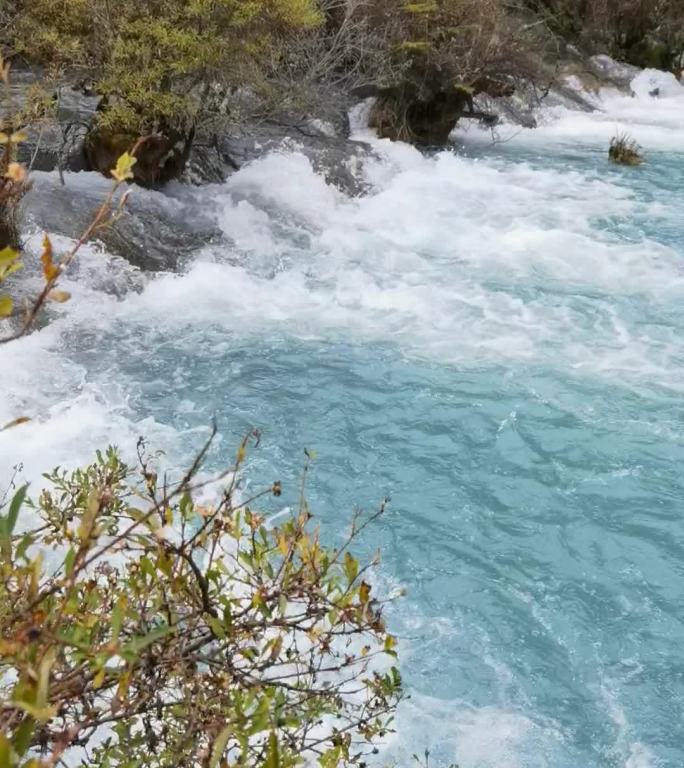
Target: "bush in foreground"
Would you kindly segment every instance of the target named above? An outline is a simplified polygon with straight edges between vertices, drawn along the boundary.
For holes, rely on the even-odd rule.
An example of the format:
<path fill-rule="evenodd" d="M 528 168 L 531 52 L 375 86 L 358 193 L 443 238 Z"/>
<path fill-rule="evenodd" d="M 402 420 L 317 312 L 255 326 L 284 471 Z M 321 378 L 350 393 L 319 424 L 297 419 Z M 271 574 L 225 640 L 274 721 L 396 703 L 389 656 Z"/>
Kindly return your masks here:
<path fill-rule="evenodd" d="M 134 473 L 111 448 L 86 469 L 74 472 L 54 471 L 35 505 L 28 503 L 26 486 L 5 503 L 0 525 L 0 767 L 86 764 L 102 766 L 293 766 L 315 757 L 323 767 L 356 764 L 389 729 L 402 682 L 393 665 L 394 639 L 386 630 L 380 601 L 374 599 L 366 571 L 348 550 L 369 519 L 355 518 L 348 539 L 336 550 L 322 547 L 303 496 L 297 513 L 275 528 L 253 508 L 259 499 L 281 493 L 279 482 L 243 501 L 237 478 L 248 444 L 244 441 L 234 466 L 221 476 L 220 494 L 214 504 L 199 503 L 208 486 L 199 476 L 209 443 L 183 478 L 174 484 L 158 476 L 142 442 L 139 446 L 139 468 Z"/>

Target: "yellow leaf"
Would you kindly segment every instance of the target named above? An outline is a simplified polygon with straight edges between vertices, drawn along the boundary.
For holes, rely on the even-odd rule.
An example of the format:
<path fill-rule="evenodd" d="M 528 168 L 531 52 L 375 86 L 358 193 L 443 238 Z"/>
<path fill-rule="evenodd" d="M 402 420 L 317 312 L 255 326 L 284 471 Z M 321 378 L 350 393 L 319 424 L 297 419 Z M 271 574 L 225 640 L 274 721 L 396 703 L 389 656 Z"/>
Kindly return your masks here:
<path fill-rule="evenodd" d="M 133 167 L 136 163 L 137 159 L 129 153 L 127 152 L 119 157 L 116 167 L 111 172 L 113 178 L 120 183 L 133 179 Z"/>
<path fill-rule="evenodd" d="M 31 421 L 30 417 L 20 417 L 8 423 L 0 429 L 0 432 L 22 425 Z"/>
<path fill-rule="evenodd" d="M 11 297 L 4 295 L 6 296 L 0 296 L 0 318 L 4 317 L 8 317 L 12 313 L 13 307 L 13 301 Z"/>
<path fill-rule="evenodd" d="M 18 144 L 24 142 L 28 139 L 28 135 L 23 131 L 17 131 L 11 135 L 9 140 L 13 144 Z"/>
<path fill-rule="evenodd" d="M 48 299 L 49 299 L 58 303 L 63 303 L 69 301 L 72 295 L 68 292 L 63 290 L 52 290 L 48 295 Z"/>
<path fill-rule="evenodd" d="M 1 132 L 0 133 L 0 145 L 3 145 L 8 143 L 10 138 L 7 133 Z"/>
<path fill-rule="evenodd" d="M 283 643 L 283 637 L 279 635 L 273 643 L 271 650 L 270 656 L 270 660 L 276 660 L 280 655 L 282 651 Z"/>
<path fill-rule="evenodd" d="M 53 260 L 54 252 L 50 238 L 46 235 L 43 241 L 43 251 L 40 258 L 43 265 L 43 272 L 46 282 L 52 282 L 60 273 L 60 267 L 54 264 Z"/>
<path fill-rule="evenodd" d="M 5 62 L 3 58 L 0 56 L 0 77 L 5 83 L 9 84 L 9 75 L 11 67 L 11 62 Z"/>
<path fill-rule="evenodd" d="M 19 184 L 24 182 L 27 177 L 27 172 L 24 166 L 19 163 L 14 162 L 9 164 L 6 177 L 12 181 Z"/>
<path fill-rule="evenodd" d="M 4 249 L 0 250 L 0 266 L 14 262 L 19 256 L 19 252 L 9 247 L 5 247 Z"/>
<path fill-rule="evenodd" d="M 12 248 L 6 247 L 0 251 L 0 282 L 12 274 L 22 268 L 22 264 L 18 260 L 20 253 Z"/>
<path fill-rule="evenodd" d="M 93 679 L 93 686 L 96 690 L 101 688 L 104 682 L 106 670 L 102 668 Z"/>

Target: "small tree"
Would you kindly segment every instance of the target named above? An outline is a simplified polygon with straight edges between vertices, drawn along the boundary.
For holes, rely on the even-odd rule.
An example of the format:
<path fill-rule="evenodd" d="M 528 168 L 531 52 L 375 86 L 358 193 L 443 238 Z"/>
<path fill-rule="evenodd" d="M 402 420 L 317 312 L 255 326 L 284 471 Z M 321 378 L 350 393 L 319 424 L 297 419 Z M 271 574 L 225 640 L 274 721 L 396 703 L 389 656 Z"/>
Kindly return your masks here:
<path fill-rule="evenodd" d="M 139 472 L 133 473 L 111 448 L 84 471 L 54 471 L 35 505 L 28 503 L 26 486 L 16 491 L 0 520 L 0 766 L 36 768 L 81 762 L 101 766 L 293 766 L 315 757 L 324 768 L 355 763 L 387 732 L 400 691 L 399 671 L 380 659 L 393 660 L 395 643 L 382 618 L 382 601 L 374 598 L 367 571 L 350 553 L 349 546 L 382 509 L 365 520 L 355 516 L 348 538 L 334 550 L 322 547 L 303 494 L 297 512 L 279 526 L 270 525 L 254 505 L 282 492 L 278 482 L 246 499 L 238 481 L 249 440 L 244 441 L 230 470 L 222 474 L 215 504 L 199 502 L 209 485 L 199 477 L 211 440 L 179 482 L 160 477 L 143 443 L 139 443 Z"/>
<path fill-rule="evenodd" d="M 461 114 L 472 105 L 472 97 L 481 91 L 496 95 L 510 95 L 514 89 L 507 78 L 520 70 L 522 61 L 517 23 L 501 0 L 432 0 L 400 3 L 399 7 L 385 0 L 378 0 L 358 10 L 367 16 L 370 30 L 383 42 L 379 50 L 385 53 L 375 74 L 379 89 L 379 96 L 371 120 L 381 136 L 427 144 L 444 144 Z M 375 64 L 371 56 L 370 67 Z"/>
<path fill-rule="evenodd" d="M 107 173 L 114 159 L 141 136 L 151 137 L 141 151 L 135 172 L 137 181 L 151 184 L 167 180 L 182 171 L 195 130 L 215 120 L 225 106 L 225 94 L 232 88 L 260 89 L 264 61 L 272 61 L 290 34 L 317 26 L 322 19 L 314 0 L 119 0 L 115 3 L 105 0 L 21 0 L 13 14 L 12 47 L 25 58 L 54 70 L 84 68 L 94 77 L 103 102 L 86 148 L 92 168 Z"/>

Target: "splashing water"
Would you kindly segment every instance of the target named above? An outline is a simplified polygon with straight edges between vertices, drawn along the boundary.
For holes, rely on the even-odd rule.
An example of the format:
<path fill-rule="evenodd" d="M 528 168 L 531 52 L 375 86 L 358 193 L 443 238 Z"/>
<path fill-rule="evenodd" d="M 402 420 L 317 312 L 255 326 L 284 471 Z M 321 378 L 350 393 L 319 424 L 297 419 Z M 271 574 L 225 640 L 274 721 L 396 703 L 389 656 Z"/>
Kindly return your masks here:
<path fill-rule="evenodd" d="M 18 461 L 33 481 L 48 467 L 87 462 L 94 448 L 113 441 L 130 454 L 139 433 L 166 448 L 173 463 L 188 461 L 215 413 L 222 433 L 215 461 L 225 460 L 246 428 L 259 425 L 266 441 L 248 470 L 255 479 L 290 478 L 288 503 L 294 501 L 303 446 L 318 452 L 310 499 L 330 538 L 340 534 L 355 503 L 373 504 L 390 492 L 393 509 L 362 545 L 384 549 L 383 580 L 409 590 L 389 617 L 401 640 L 402 667 L 411 696 L 398 713 L 397 731 L 380 756 L 406 766 L 412 753 L 432 749 L 432 764 L 482 768 L 678 768 L 684 763 L 684 573 L 682 400 L 684 381 L 684 90 L 669 81 L 656 101 L 645 93 L 639 82 L 634 98 L 604 93 L 601 112 L 586 115 L 555 109 L 536 132 L 502 128 L 503 143 L 488 147 L 481 133 L 457 134 L 465 149 L 427 157 L 408 147 L 371 139 L 374 154 L 363 169 L 371 192 L 352 199 L 326 184 L 296 150 L 267 156 L 214 188 L 176 191 L 174 200 L 138 191 L 177 211 L 204 209 L 227 237 L 194 253 L 184 272 L 147 278 L 141 292 L 111 291 L 136 277 L 122 263 L 91 247 L 67 286 L 75 300 L 53 310 L 53 323 L 30 337 L 1 349 L 0 423 L 31 413 L 34 422 L 0 436 L 0 474 L 4 480 Z M 638 170 L 607 167 L 607 143 L 616 130 L 628 130 L 642 145 L 650 162 Z"/>

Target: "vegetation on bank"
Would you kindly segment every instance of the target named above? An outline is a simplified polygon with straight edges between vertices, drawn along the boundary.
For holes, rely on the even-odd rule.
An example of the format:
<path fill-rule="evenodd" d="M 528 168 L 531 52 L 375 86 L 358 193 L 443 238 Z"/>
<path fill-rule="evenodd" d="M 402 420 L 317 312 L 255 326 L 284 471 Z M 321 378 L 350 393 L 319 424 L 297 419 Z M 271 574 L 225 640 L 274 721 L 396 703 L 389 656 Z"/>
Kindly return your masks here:
<path fill-rule="evenodd" d="M 161 477 L 142 443 L 137 470 L 126 466 L 112 449 L 98 455 L 94 465 L 73 473 L 56 470 L 33 502 L 25 486 L 0 495 L 0 768 L 51 768 L 80 761 L 97 766 L 287 767 L 301 764 L 303 755 L 317 759 L 322 768 L 356 764 L 388 733 L 401 688 L 394 647 L 365 568 L 349 552 L 368 520 L 355 519 L 348 540 L 335 549 L 321 545 L 302 491 L 299 510 L 282 524 L 272 524 L 255 508 L 283 491 L 278 482 L 249 499 L 238 483 L 248 440 L 231 467 L 216 480 L 214 502 L 202 502 L 210 486 L 202 473 L 208 445 L 179 480 Z M 387 0 L 127 0 L 114 4 L 106 0 L 0 0 L 0 42 L 12 60 L 41 67 L 47 83 L 78 73 L 92 80 L 102 102 L 84 145 L 91 166 L 113 177 L 111 191 L 71 251 L 57 255 L 48 236 L 40 253 L 41 291 L 20 306 L 11 283 L 23 265 L 15 213 L 30 188 L 30 173 L 16 158 L 27 127 L 51 105 L 51 98 L 17 109 L 6 96 L 0 120 L 0 316 L 15 324 L 0 340 L 8 344 L 32 330 L 47 302 L 70 299 L 58 282 L 85 242 L 122 213 L 129 180 L 154 185 L 180 174 L 196 132 L 239 120 L 245 108 L 257 113 L 305 104 L 306 86 L 369 89 L 378 97 L 372 120 L 382 135 L 430 144 L 441 142 L 478 92 L 505 95 L 530 71 L 526 32 L 542 22 L 563 40 L 608 47 L 613 54 L 641 64 L 676 66 L 684 49 L 677 1 L 603 0 L 595 4 L 569 0 L 528 0 L 527 9 L 497 0 L 430 0 L 397 6 Z M 642 161 L 639 149 L 628 137 L 615 137 L 609 150 L 612 161 L 633 165 Z M 20 414 L 0 430 L 19 428 L 30 416 Z M 9 66 L 1 60 L 0 75 L 9 94 Z"/>
<path fill-rule="evenodd" d="M 543 18 L 554 31 L 564 39 L 580 44 L 595 52 L 606 52 L 615 58 L 643 68 L 650 67 L 674 71 L 678 74 L 684 66 L 683 56 L 684 52 L 684 6 L 680 0 L 527 0 L 529 7 Z"/>
<path fill-rule="evenodd" d="M 263 116 L 274 111 L 306 109 L 335 90 L 373 93 L 379 97 L 372 122 L 382 135 L 426 144 L 443 143 L 456 120 L 472 106 L 472 97 L 481 92 L 496 95 L 512 93 L 520 79 L 533 79 L 539 58 L 571 41 L 588 52 L 606 52 L 637 64 L 675 68 L 682 65 L 684 38 L 681 0 L 527 0 L 515 5 L 503 0 L 434 0 L 396 3 L 384 0 L 124 0 L 116 3 L 103 0 L 0 0 L 0 46 L 16 62 L 42 67 L 47 79 L 57 80 L 66 73 L 91 83 L 101 98 L 98 115 L 84 144 L 89 166 L 104 173 L 141 135 L 147 138 L 134 173 L 138 183 L 160 184 L 181 174 L 197 132 L 206 136 L 249 115 Z"/>
<path fill-rule="evenodd" d="M 303 494 L 297 512 L 276 525 L 256 510 L 270 496 L 281 496 L 279 482 L 251 495 L 238 483 L 249 440 L 244 440 L 233 466 L 220 474 L 214 502 L 200 503 L 211 485 L 201 474 L 209 442 L 183 477 L 173 481 L 159 473 L 143 442 L 138 445 L 139 467 L 134 473 L 110 448 L 89 467 L 75 472 L 57 470 L 46 478 L 50 485 L 31 503 L 25 485 L 0 504 L 0 767 L 49 768 L 59 765 L 225 768 L 229 766 L 287 768 L 312 758 L 323 768 L 359 764 L 392 727 L 392 714 L 401 693 L 401 679 L 395 664 L 395 639 L 388 632 L 368 572 L 349 550 L 365 526 L 380 514 L 354 518 L 347 540 L 334 549 L 321 545 Z"/>
<path fill-rule="evenodd" d="M 385 502 L 374 515 L 354 515 L 346 541 L 326 549 L 313 525 L 302 482 L 297 510 L 270 522 L 260 508 L 283 491 L 279 481 L 254 494 L 241 485 L 241 474 L 249 446 L 260 441 L 257 432 L 245 438 L 232 465 L 212 478 L 204 466 L 215 431 L 186 472 L 176 478 L 161 473 L 141 438 L 136 469 L 126 466 L 113 448 L 98 454 L 93 465 L 71 473 L 58 468 L 45 478 L 47 487 L 33 500 L 26 485 L 0 490 L 0 768 L 52 768 L 69 765 L 132 768 L 153 766 L 287 768 L 314 760 L 323 768 L 360 764 L 390 732 L 401 689 L 394 639 L 382 618 L 385 601 L 375 597 L 370 575 L 379 558 L 364 566 L 350 551 L 364 529 L 384 512 Z M 38 296 L 16 312 L 10 283 L 22 264 L 19 250 L 7 246 L 0 251 L 0 320 L 14 314 L 15 328 L 0 337 L 0 344 L 10 343 L 30 332 L 46 302 L 70 299 L 57 285 L 83 245 L 97 230 L 112 224 L 125 205 L 124 185 L 132 179 L 140 142 L 111 168 L 112 188 L 81 237 L 67 254 L 56 254 L 47 234 L 40 259 L 44 284 Z M 13 158 L 23 133 L 2 133 L 4 153 L 0 202 L 10 214 L 30 188 L 29 172 Z M 21 428 L 31 418 L 23 415 L 0 427 L 2 432 Z M 0 61 L 3 80 L 9 86 L 9 66 Z"/>

